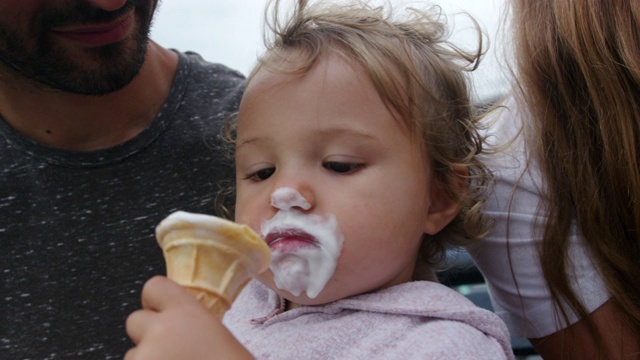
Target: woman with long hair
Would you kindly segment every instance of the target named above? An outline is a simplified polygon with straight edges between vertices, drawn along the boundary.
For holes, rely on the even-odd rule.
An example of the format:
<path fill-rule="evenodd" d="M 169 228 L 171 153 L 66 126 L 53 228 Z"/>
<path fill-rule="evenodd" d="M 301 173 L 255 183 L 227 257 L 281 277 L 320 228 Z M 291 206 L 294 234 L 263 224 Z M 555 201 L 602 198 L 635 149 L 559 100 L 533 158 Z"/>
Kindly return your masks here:
<path fill-rule="evenodd" d="M 485 239 L 484 246 L 470 251 L 487 279 L 496 309 L 510 327 L 513 336 L 526 336 L 545 359 L 593 358 L 604 359 L 638 358 L 640 351 L 640 1 L 565 0 L 514 0 L 511 4 L 514 57 L 514 90 L 494 125 L 497 140 L 507 150 L 493 162 L 498 184 L 487 210 L 497 219 L 496 229 Z"/>

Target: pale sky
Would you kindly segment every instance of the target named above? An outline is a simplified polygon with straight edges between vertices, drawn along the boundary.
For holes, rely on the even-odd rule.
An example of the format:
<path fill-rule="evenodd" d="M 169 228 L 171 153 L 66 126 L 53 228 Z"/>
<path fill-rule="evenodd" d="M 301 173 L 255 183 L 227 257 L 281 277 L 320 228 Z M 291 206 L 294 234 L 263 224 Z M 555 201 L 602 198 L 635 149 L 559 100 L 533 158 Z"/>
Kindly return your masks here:
<path fill-rule="evenodd" d="M 262 26 L 263 12 L 266 0 L 162 0 L 153 25 L 151 37 L 163 46 L 184 51 L 196 51 L 208 61 L 221 63 L 240 71 L 246 75 L 253 65 L 258 55 L 262 50 Z M 501 12 L 504 0 L 442 0 L 433 2 L 439 5 L 450 15 L 463 10 L 475 17 L 487 33 L 490 43 L 489 52 L 473 75 L 474 85 L 478 98 L 492 97 L 506 91 L 507 85 L 501 65 L 502 54 L 499 48 L 499 39 L 496 34 L 501 17 Z M 455 16 L 454 41 L 464 47 L 465 41 L 469 41 L 465 36 L 465 17 Z M 390 0 L 394 3 L 405 0 Z"/>

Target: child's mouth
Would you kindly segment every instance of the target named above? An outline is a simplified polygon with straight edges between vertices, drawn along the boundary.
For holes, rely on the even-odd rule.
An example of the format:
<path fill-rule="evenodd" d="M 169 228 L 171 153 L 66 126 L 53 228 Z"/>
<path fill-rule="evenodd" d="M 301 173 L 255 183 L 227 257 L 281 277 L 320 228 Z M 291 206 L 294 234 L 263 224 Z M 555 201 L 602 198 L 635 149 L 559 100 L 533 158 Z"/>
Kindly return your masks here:
<path fill-rule="evenodd" d="M 265 238 L 265 240 L 269 246 L 272 252 L 276 250 L 282 252 L 293 252 L 303 248 L 318 247 L 318 241 L 311 235 L 303 231 L 296 229 L 289 229 L 285 230 L 281 230 L 268 234 Z"/>

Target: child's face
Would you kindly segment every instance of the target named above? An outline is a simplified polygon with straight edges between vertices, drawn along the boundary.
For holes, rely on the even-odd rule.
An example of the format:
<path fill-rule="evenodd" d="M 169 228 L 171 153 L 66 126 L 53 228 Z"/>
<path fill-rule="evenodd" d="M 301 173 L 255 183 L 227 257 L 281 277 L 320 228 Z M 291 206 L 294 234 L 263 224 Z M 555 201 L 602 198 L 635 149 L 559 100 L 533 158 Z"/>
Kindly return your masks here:
<path fill-rule="evenodd" d="M 281 240 L 270 245 L 275 258 L 271 270 L 260 275 L 259 280 L 295 303 L 319 304 L 409 281 L 412 275 L 423 233 L 435 233 L 443 226 L 433 216 L 428 160 L 421 149 L 421 144 L 399 125 L 382 101 L 364 70 L 332 56 L 323 58 L 312 71 L 302 78 L 261 70 L 248 85 L 241 105 L 237 133 L 237 185 L 236 222 L 249 224 L 268 241 Z M 286 229 L 273 230 L 267 221 L 277 215 L 281 225 L 286 223 Z M 278 289 L 273 272 L 281 278 Z M 327 285 L 316 279 L 327 277 Z M 333 274 L 332 262 L 338 260 Z M 289 215 L 298 220 L 286 221 Z M 310 231 L 312 227 L 325 229 Z"/>

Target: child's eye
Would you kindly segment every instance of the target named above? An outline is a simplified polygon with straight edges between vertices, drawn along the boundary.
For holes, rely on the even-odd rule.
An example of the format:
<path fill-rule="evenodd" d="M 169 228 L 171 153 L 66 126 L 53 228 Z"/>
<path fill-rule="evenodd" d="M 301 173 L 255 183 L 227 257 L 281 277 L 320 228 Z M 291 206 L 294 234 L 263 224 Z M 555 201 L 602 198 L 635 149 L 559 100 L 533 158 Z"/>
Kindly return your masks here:
<path fill-rule="evenodd" d="M 248 175 L 245 179 L 250 179 L 256 181 L 262 181 L 268 179 L 275 171 L 275 167 L 271 167 L 269 168 L 264 168 L 257 171 Z"/>
<path fill-rule="evenodd" d="M 365 165 L 358 163 L 353 163 L 339 162 L 331 161 L 323 163 L 324 168 L 333 172 L 341 174 L 349 174 L 354 172 L 358 170 Z"/>

